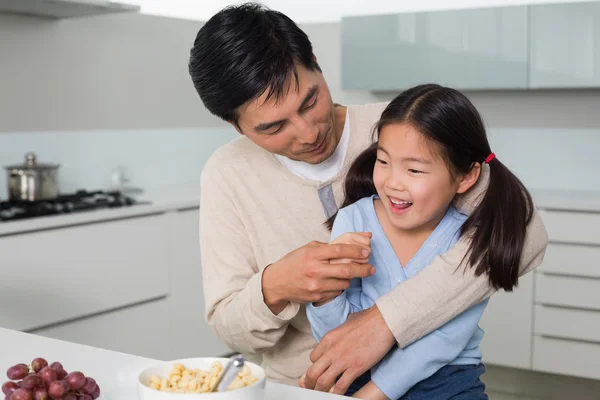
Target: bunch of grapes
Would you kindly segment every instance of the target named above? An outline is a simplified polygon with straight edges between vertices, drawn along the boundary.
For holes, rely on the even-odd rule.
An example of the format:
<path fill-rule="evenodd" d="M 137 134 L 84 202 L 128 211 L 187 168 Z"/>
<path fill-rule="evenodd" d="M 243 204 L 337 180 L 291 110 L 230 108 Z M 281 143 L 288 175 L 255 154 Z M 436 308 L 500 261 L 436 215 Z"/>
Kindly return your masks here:
<path fill-rule="evenodd" d="M 20 364 L 10 367 L 6 373 L 10 380 L 2 385 L 2 392 L 6 395 L 5 400 L 92 400 L 100 397 L 100 389 L 95 380 L 78 371 L 69 373 L 65 371 L 61 363 L 57 362 L 50 364 L 44 358 L 35 358 L 30 365 Z"/>

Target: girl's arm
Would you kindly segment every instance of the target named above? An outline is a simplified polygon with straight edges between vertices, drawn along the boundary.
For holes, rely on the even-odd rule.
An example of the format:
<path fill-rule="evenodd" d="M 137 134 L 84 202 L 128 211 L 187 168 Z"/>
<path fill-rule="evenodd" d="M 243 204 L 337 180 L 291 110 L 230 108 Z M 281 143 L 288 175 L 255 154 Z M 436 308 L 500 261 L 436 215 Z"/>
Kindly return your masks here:
<path fill-rule="evenodd" d="M 328 332 L 344 323 L 350 314 L 362 310 L 360 298 L 362 294 L 361 279 L 352 279 L 351 286 L 337 297 L 330 301 L 325 303 L 307 304 L 306 308 L 307 316 L 309 320 L 314 338 L 318 341 Z M 354 222 L 346 209 L 340 209 L 334 223 L 331 234 L 332 241 L 336 240 L 345 233 L 350 232 L 355 232 Z"/>
<path fill-rule="evenodd" d="M 364 400 L 389 400 L 389 398 L 379 389 L 375 383 L 371 380 L 353 395 L 352 397 Z"/>

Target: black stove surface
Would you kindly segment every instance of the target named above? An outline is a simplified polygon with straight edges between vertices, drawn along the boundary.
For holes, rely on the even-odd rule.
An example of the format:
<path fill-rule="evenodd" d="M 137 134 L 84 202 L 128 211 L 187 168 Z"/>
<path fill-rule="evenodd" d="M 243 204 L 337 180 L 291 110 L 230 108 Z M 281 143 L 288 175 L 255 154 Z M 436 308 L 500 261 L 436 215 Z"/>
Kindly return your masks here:
<path fill-rule="evenodd" d="M 117 191 L 97 191 L 89 192 L 84 190 L 80 190 L 75 193 L 61 195 L 54 199 L 30 202 L 12 201 L 6 201 L 0 202 L 0 221 L 7 221 L 53 215 L 57 215 L 92 210 L 130 206 L 137 203 L 134 199 L 128 197 Z"/>

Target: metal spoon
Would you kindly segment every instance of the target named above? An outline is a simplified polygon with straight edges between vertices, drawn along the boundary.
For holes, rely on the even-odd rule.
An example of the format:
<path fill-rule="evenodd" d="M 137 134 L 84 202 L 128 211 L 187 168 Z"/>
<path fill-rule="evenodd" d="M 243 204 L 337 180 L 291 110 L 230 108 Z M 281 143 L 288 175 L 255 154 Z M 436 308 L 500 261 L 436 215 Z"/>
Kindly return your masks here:
<path fill-rule="evenodd" d="M 241 370 L 245 363 L 245 358 L 240 354 L 236 354 L 230 358 L 229 362 L 224 368 L 222 373 L 213 388 L 212 392 L 221 392 L 226 391 L 237 375 Z"/>

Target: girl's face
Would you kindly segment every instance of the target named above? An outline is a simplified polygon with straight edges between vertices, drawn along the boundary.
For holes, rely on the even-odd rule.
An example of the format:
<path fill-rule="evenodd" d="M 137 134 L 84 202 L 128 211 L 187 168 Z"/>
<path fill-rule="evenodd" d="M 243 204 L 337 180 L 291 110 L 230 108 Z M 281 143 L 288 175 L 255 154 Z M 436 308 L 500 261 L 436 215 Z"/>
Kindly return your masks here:
<path fill-rule="evenodd" d="M 479 163 L 467 175 L 453 177 L 446 163 L 442 158 L 437 144 L 432 143 L 411 125 L 406 123 L 384 125 L 379 136 L 379 144 L 373 176 L 374 184 L 391 223 L 396 228 L 404 231 L 411 230 L 433 230 L 444 216 L 452 200 L 457 193 L 463 193 L 475 183 L 479 175 Z"/>

